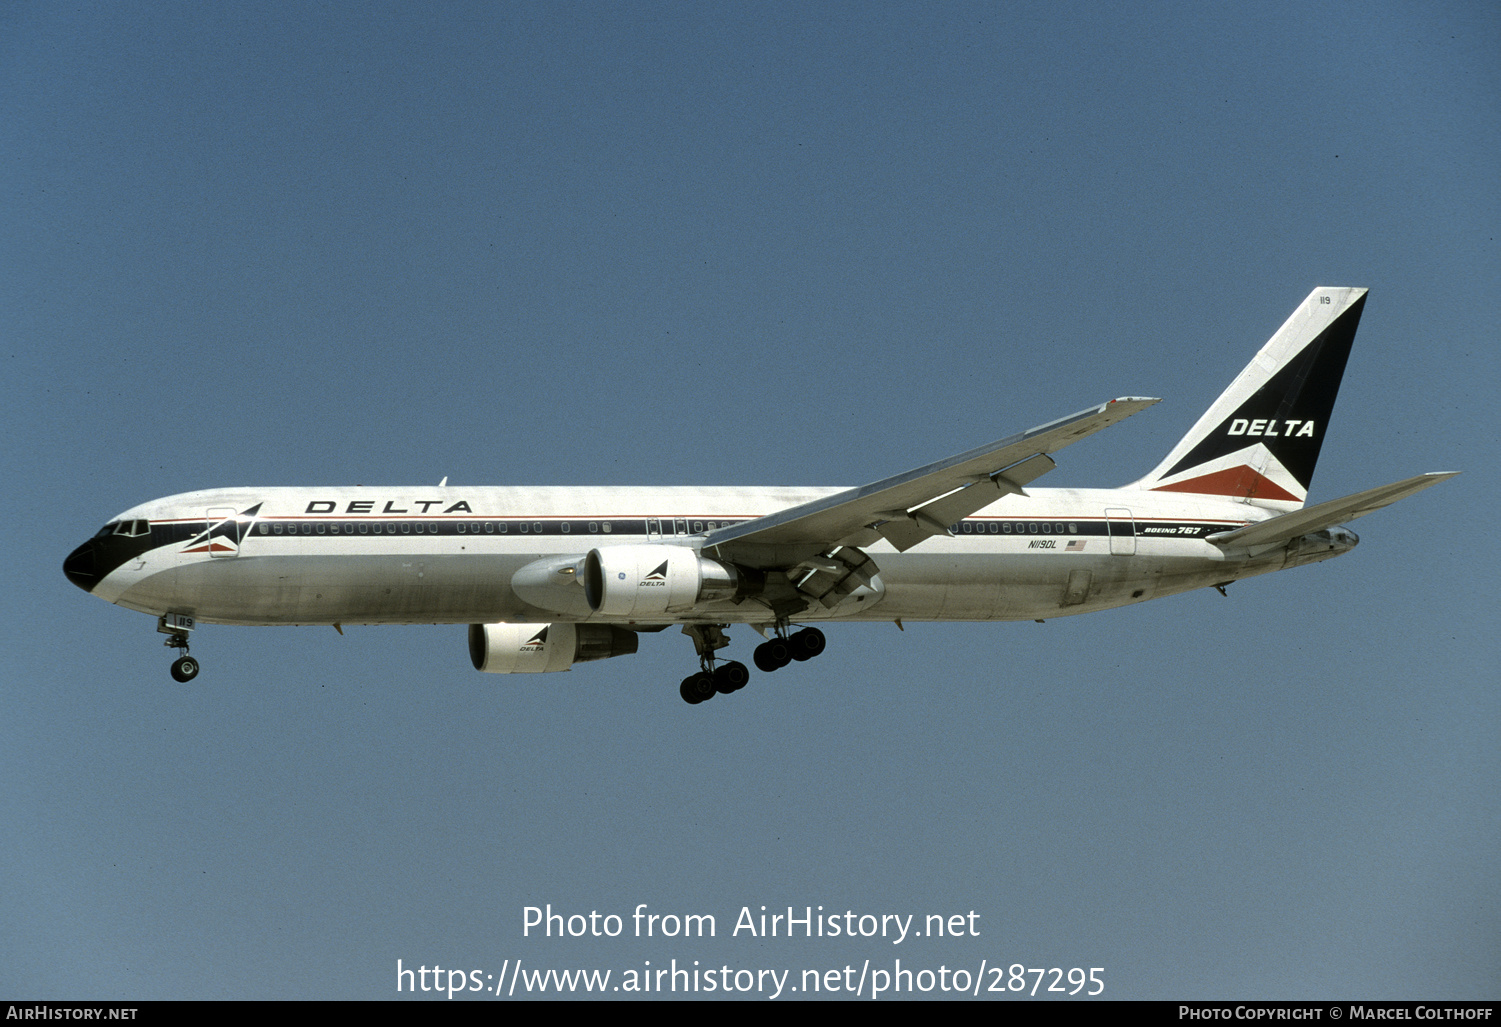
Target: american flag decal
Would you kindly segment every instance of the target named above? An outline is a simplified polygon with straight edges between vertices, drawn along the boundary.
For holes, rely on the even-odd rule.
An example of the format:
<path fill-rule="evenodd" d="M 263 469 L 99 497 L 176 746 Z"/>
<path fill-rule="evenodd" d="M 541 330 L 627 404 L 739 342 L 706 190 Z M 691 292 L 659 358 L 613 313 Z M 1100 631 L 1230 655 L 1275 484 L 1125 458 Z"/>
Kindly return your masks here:
<path fill-rule="evenodd" d="M 1065 548 L 1065 552 L 1082 552 L 1085 548 L 1086 542 L 1082 540 L 1073 540 L 1068 542 Z"/>

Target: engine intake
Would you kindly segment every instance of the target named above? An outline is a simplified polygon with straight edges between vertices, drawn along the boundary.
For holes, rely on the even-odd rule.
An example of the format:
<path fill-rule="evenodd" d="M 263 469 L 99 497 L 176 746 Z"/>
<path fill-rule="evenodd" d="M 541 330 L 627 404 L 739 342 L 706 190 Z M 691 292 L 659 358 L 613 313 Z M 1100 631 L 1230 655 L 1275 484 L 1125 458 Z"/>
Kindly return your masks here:
<path fill-rule="evenodd" d="M 639 639 L 636 632 L 615 625 L 559 623 L 543 624 L 497 624 L 470 624 L 468 637 L 471 660 L 476 670 L 492 673 L 533 673 L 567 671 L 573 664 L 637 653 Z"/>

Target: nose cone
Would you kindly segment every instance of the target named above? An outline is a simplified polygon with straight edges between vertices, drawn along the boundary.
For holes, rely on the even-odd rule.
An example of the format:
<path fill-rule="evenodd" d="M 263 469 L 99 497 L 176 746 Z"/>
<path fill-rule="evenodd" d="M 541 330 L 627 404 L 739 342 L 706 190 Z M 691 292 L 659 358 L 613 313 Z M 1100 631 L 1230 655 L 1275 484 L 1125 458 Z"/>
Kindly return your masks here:
<path fill-rule="evenodd" d="M 95 545 L 91 540 L 80 546 L 69 555 L 63 565 L 64 574 L 72 583 L 87 592 L 91 592 L 100 579 L 96 568 Z"/>

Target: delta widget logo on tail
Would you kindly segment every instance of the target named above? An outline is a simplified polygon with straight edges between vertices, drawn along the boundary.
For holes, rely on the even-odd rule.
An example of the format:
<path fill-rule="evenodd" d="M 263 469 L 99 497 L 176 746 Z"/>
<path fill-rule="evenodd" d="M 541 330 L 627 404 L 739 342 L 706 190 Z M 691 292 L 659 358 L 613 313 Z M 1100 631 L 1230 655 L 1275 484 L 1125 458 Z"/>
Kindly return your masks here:
<path fill-rule="evenodd" d="M 1217 495 L 1250 501 L 1302 504 L 1306 499 L 1328 422 L 1366 299 L 1364 290 L 1320 290 L 1302 304 L 1157 469 L 1136 485 L 1156 491 Z"/>

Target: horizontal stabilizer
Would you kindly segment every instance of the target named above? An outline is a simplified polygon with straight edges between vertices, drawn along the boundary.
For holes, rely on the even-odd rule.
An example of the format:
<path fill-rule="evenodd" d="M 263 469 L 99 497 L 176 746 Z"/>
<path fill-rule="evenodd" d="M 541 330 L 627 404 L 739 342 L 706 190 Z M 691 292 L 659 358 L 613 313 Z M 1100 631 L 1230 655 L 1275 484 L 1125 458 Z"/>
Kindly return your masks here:
<path fill-rule="evenodd" d="M 1208 541 L 1222 547 L 1245 547 L 1271 544 L 1291 539 L 1358 518 L 1455 476 L 1458 472 L 1432 472 L 1323 503 L 1229 531 L 1208 536 Z"/>

